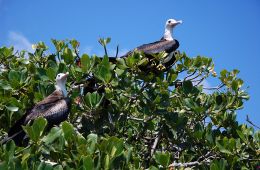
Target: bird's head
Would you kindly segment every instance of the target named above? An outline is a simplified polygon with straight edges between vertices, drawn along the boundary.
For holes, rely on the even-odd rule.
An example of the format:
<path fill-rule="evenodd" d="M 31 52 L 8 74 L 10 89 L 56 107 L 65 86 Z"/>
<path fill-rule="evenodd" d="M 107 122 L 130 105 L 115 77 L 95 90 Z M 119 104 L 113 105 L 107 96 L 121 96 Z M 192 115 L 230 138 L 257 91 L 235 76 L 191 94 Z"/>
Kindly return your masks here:
<path fill-rule="evenodd" d="M 174 40 L 172 33 L 174 27 L 177 25 L 182 23 L 182 20 L 177 21 L 174 19 L 169 19 L 166 21 L 165 28 L 165 32 L 163 38 L 166 40 L 170 41 Z"/>
<path fill-rule="evenodd" d="M 174 28 L 176 25 L 181 24 L 182 24 L 182 20 L 177 21 L 174 19 L 168 19 L 166 22 L 166 28 Z"/>
<path fill-rule="evenodd" d="M 66 73 L 60 73 L 56 76 L 56 80 L 57 84 L 66 84 L 66 82 L 67 78 L 69 74 L 68 72 Z"/>
<path fill-rule="evenodd" d="M 56 77 L 56 84 L 57 82 L 56 88 L 57 90 L 61 90 L 62 91 L 64 96 L 67 96 L 66 86 L 65 86 L 67 79 L 67 78 L 69 74 L 68 72 L 66 73 L 59 73 Z"/>

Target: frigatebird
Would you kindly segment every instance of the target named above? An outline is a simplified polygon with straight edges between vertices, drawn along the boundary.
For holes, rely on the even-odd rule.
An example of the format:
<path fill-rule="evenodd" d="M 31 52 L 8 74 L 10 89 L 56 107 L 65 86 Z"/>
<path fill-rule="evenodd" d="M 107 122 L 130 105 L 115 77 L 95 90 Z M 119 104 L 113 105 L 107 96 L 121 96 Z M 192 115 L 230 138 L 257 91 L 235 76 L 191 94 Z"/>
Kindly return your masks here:
<path fill-rule="evenodd" d="M 53 125 L 57 125 L 61 122 L 67 119 L 70 109 L 71 102 L 67 95 L 68 95 L 68 93 L 66 89 L 66 83 L 69 73 L 59 73 L 56 77 L 56 90 L 48 96 L 41 101 L 36 104 L 32 109 L 28 111 L 12 126 L 8 132 L 8 136 L 1 141 L 2 145 L 12 139 L 16 144 L 17 146 L 21 146 L 26 145 L 26 141 L 28 138 L 22 127 L 28 124 L 34 120 L 39 117 L 42 117 L 46 119 L 48 123 L 48 128 L 52 127 Z"/>
<path fill-rule="evenodd" d="M 135 51 L 139 51 L 144 53 L 146 57 L 150 59 L 154 57 L 151 55 L 162 53 L 160 52 L 165 52 L 166 55 L 165 56 L 163 59 L 162 64 L 167 68 L 171 67 L 172 65 L 175 61 L 176 60 L 175 57 L 174 53 L 179 46 L 179 42 L 175 39 L 173 37 L 173 28 L 179 24 L 183 23 L 182 22 L 181 20 L 177 21 L 174 19 L 168 19 L 166 22 L 165 27 L 165 31 L 163 36 L 159 41 L 151 42 L 153 43 L 144 44 L 135 48 L 135 49 L 128 52 L 124 55 L 119 58 L 124 58 L 129 56 L 130 55 Z M 112 61 L 114 61 L 114 60 L 110 58 L 112 57 L 108 58 Z"/>

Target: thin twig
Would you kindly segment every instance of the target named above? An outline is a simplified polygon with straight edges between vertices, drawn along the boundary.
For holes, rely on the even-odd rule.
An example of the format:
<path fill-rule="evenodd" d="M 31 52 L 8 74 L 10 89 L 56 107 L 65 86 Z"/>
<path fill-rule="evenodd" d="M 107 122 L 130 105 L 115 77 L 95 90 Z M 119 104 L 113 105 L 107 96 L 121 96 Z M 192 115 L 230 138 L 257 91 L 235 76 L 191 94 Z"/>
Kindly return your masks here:
<path fill-rule="evenodd" d="M 128 116 L 127 119 L 138 121 L 143 121 L 145 120 L 140 118 L 134 117 L 132 117 Z"/>
<path fill-rule="evenodd" d="M 161 129 L 158 133 L 157 137 L 155 139 L 153 144 L 151 148 L 151 155 L 150 153 L 151 159 L 154 153 L 158 143 L 161 137 Z"/>
<path fill-rule="evenodd" d="M 202 75 L 200 74 L 199 74 L 194 77 L 189 79 L 190 81 L 194 80 L 200 76 Z"/>
<path fill-rule="evenodd" d="M 105 51 L 105 55 L 108 56 L 106 45 L 103 46 Z"/>
<path fill-rule="evenodd" d="M 208 152 L 204 155 L 200 156 L 197 161 L 182 163 L 177 163 L 175 162 L 169 165 L 169 167 L 190 167 L 200 165 L 204 163 L 205 163 L 209 164 L 212 159 L 215 159 L 219 157 L 216 155 L 211 155 L 212 152 L 210 151 Z"/>
<path fill-rule="evenodd" d="M 203 89 L 210 90 L 219 90 L 221 88 L 225 86 L 225 84 L 221 83 L 223 84 L 218 85 L 220 86 L 214 87 L 203 87 Z"/>
<path fill-rule="evenodd" d="M 195 71 L 184 78 L 184 81 L 188 78 L 194 75 L 197 71 L 196 69 Z"/>
<path fill-rule="evenodd" d="M 196 165 L 201 165 L 202 163 L 203 162 L 194 161 L 194 162 L 180 163 L 175 163 L 175 162 L 169 165 L 169 167 L 188 167 Z"/>
<path fill-rule="evenodd" d="M 197 86 L 207 77 L 203 77 L 203 79 L 202 77 L 196 85 L 193 86 Z"/>
<path fill-rule="evenodd" d="M 248 123 L 257 128 L 260 129 L 260 127 L 256 125 L 250 120 L 248 115 L 247 114 L 246 120 Z"/>
<path fill-rule="evenodd" d="M 116 50 L 116 54 L 115 58 L 119 57 L 118 56 L 119 49 L 119 45 L 118 44 Z"/>

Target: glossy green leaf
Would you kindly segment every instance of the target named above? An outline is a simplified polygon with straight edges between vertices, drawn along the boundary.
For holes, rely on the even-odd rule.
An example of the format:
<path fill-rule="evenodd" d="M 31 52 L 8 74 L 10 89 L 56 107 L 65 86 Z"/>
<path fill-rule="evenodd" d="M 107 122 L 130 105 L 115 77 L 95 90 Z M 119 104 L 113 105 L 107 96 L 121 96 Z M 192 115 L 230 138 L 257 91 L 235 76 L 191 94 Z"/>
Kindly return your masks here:
<path fill-rule="evenodd" d="M 163 167 L 167 168 L 170 163 L 170 155 L 167 151 L 166 153 L 160 152 L 156 152 L 155 155 L 155 160 L 158 164 L 163 166 Z"/>
<path fill-rule="evenodd" d="M 89 145 L 89 147 L 87 149 L 88 153 L 93 154 L 95 150 L 95 147 L 97 143 L 98 136 L 95 134 L 89 134 L 87 137 L 87 141 Z"/>
<path fill-rule="evenodd" d="M 19 110 L 19 108 L 15 106 L 6 106 L 6 108 L 10 111 L 15 112 Z"/>
<path fill-rule="evenodd" d="M 99 107 L 103 99 L 104 95 L 101 96 L 99 93 L 95 92 L 91 93 L 87 93 L 84 98 L 85 100 L 86 106 L 90 109 L 95 109 Z"/>
<path fill-rule="evenodd" d="M 105 83 L 109 83 L 111 79 L 112 75 L 110 68 L 110 65 L 109 60 L 107 56 L 105 56 L 102 60 L 102 62 L 98 65 L 96 70 L 95 72 L 95 76 L 99 79 L 103 81 Z"/>
<path fill-rule="evenodd" d="M 74 61 L 74 57 L 71 49 L 70 49 L 66 47 L 63 52 L 62 57 L 64 60 L 66 64 L 72 64 Z"/>
<path fill-rule="evenodd" d="M 191 93 L 193 86 L 192 82 L 190 81 L 184 81 L 183 84 L 183 89 L 185 93 Z"/>
<path fill-rule="evenodd" d="M 62 128 L 62 130 L 64 134 L 65 139 L 68 141 L 72 140 L 74 136 L 75 132 L 73 126 L 69 123 L 66 121 L 64 121 L 61 126 Z"/>
<path fill-rule="evenodd" d="M 83 54 L 81 58 L 81 64 L 83 72 L 88 72 L 90 68 L 91 65 L 89 56 L 87 54 Z"/>
<path fill-rule="evenodd" d="M 94 163 L 91 157 L 89 156 L 85 156 L 82 158 L 83 162 L 83 169 L 85 170 L 89 170 L 94 169 Z"/>
<path fill-rule="evenodd" d="M 32 126 L 29 125 L 23 126 L 23 128 L 25 131 L 34 142 L 38 141 L 41 135 L 42 135 L 47 124 L 47 120 L 41 117 L 34 120 L 34 121 Z"/>
<path fill-rule="evenodd" d="M 62 132 L 62 130 L 61 129 L 57 127 L 53 127 L 50 132 L 49 132 L 47 136 L 46 136 L 42 139 L 46 144 L 50 144 L 51 143 L 55 140 L 61 136 Z"/>

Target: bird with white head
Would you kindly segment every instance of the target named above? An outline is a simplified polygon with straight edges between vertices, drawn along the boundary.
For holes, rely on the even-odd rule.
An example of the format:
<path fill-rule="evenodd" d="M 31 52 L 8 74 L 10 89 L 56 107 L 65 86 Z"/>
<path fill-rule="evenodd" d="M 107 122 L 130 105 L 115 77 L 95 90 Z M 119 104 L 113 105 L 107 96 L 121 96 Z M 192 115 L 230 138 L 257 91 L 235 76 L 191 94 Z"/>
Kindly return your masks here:
<path fill-rule="evenodd" d="M 26 133 L 23 130 L 22 126 L 23 126 L 38 118 L 39 117 L 45 117 L 48 122 L 48 128 L 53 127 L 51 126 L 56 125 L 63 121 L 67 119 L 70 109 L 71 102 L 67 95 L 68 95 L 68 93 L 66 89 L 66 82 L 69 74 L 68 72 L 66 73 L 59 73 L 56 77 L 56 86 L 55 84 L 56 90 L 41 101 L 37 103 L 34 107 L 23 115 L 10 129 L 8 133 L 8 137 L 7 137 L 2 141 L 0 142 L 3 144 L 12 139 L 18 146 L 26 145 L 27 141 Z"/>
<path fill-rule="evenodd" d="M 68 75 L 69 75 L 69 72 L 65 73 L 59 73 L 56 77 L 56 90 L 61 90 L 65 98 L 66 97 L 67 97 L 66 83 Z"/>
<path fill-rule="evenodd" d="M 173 28 L 179 24 L 182 24 L 182 20 L 177 21 L 174 19 L 168 19 L 166 22 L 165 26 L 165 30 L 164 37 L 162 37 L 166 40 L 171 41 L 175 39 L 173 39 L 173 35 L 172 31 L 173 33 Z"/>
<path fill-rule="evenodd" d="M 174 29 L 177 25 L 182 24 L 182 20 L 168 19 L 166 22 L 165 27 L 165 31 L 163 36 L 159 41 L 151 42 L 153 43 L 144 44 L 135 48 L 135 49 L 128 52 L 124 55 L 120 57 L 123 58 L 127 57 L 133 53 L 135 51 L 140 51 L 144 53 L 147 58 L 149 58 L 149 60 L 153 60 L 153 56 L 154 54 L 158 54 L 162 52 L 165 52 L 166 55 L 165 56 L 162 60 L 162 62 L 161 62 L 166 69 L 170 68 L 175 61 L 176 60 L 175 57 L 174 53 L 177 49 L 179 47 L 179 43 L 173 36 L 173 27 Z M 145 68 L 141 70 L 150 70 Z M 115 61 L 114 59 L 110 61 Z"/>

